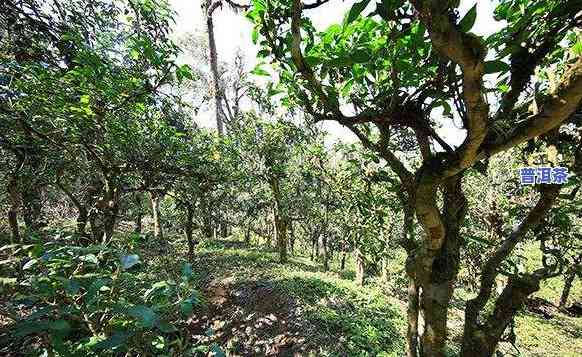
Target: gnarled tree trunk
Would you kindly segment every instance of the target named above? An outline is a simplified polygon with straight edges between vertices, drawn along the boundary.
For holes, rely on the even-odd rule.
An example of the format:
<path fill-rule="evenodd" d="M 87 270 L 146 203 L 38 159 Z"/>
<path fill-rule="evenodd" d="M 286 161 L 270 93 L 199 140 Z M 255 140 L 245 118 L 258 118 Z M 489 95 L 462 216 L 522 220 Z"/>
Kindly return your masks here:
<path fill-rule="evenodd" d="M 63 184 L 58 178 L 56 184 L 60 188 L 74 205 L 78 211 L 76 233 L 84 238 L 86 235 L 86 228 L 89 214 L 86 206 L 77 199 L 70 189 Z"/>
<path fill-rule="evenodd" d="M 281 194 L 279 186 L 279 180 L 275 177 L 271 177 L 270 182 L 271 189 L 274 197 L 274 211 L 273 209 L 274 219 L 275 236 L 276 238 L 277 246 L 279 253 L 279 259 L 281 263 L 285 263 L 287 260 L 287 225 L 288 219 L 284 207 L 283 207 Z"/>
<path fill-rule="evenodd" d="M 579 274 L 582 269 L 582 253 L 574 259 L 573 265 L 569 267 L 565 274 L 564 282 L 564 286 L 561 294 L 559 303 L 559 307 L 562 308 L 566 307 L 572 286 L 576 276 Z"/>
<path fill-rule="evenodd" d="M 246 246 L 250 246 L 251 240 L 251 232 L 250 228 L 246 228 L 244 238 L 244 242 Z"/>
<path fill-rule="evenodd" d="M 193 208 L 190 204 L 186 204 L 186 219 L 184 223 L 184 230 L 186 237 L 188 245 L 188 256 L 191 262 L 194 257 L 194 251 L 196 243 L 193 238 L 193 223 L 194 213 Z"/>
<path fill-rule="evenodd" d="M 134 199 L 135 204 L 136 208 L 135 216 L 134 229 L 134 233 L 141 234 L 142 230 L 142 222 L 144 210 L 143 207 L 143 199 L 142 194 L 143 193 L 139 192 L 135 194 Z"/>
<path fill-rule="evenodd" d="M 28 231 L 37 231 L 41 227 L 42 221 L 42 200 L 41 196 L 40 187 L 32 180 L 31 184 L 21 193 L 23 204 L 22 216 Z"/>
<path fill-rule="evenodd" d="M 511 276 L 501 294 L 496 300 L 494 311 L 488 316 L 482 317 L 486 305 L 491 297 L 500 266 L 526 234 L 540 223 L 552 207 L 559 193 L 560 187 L 552 185 L 541 186 L 541 195 L 536 205 L 496 250 L 486 262 L 483 268 L 480 281 L 480 289 L 477 297 L 468 301 L 465 311 L 465 320 L 461 356 L 489 356 L 493 354 L 505 329 L 514 318 L 517 312 L 523 305 L 528 296 L 538 290 L 540 281 L 546 273 L 541 269 L 531 274 L 524 274 L 520 276 Z"/>
<path fill-rule="evenodd" d="M 325 233 L 325 231 L 320 234 L 318 242 L 319 248 L 319 255 L 322 260 L 323 268 L 324 272 L 329 270 L 329 256 L 326 231 Z"/>
<path fill-rule="evenodd" d="M 10 207 L 8 213 L 8 220 L 11 232 L 11 236 L 14 243 L 22 241 L 21 240 L 18 223 L 18 212 L 20 205 L 20 195 L 18 189 L 18 182 L 16 174 L 11 174 L 8 180 L 7 187 L 8 195 L 10 203 Z"/>
<path fill-rule="evenodd" d="M 161 224 L 160 209 L 160 205 L 161 193 L 154 191 L 150 191 L 150 197 L 152 209 L 152 215 L 154 226 L 154 238 L 160 242 L 163 238 L 163 232 Z"/>
<path fill-rule="evenodd" d="M 559 307 L 562 308 L 566 307 L 567 303 L 570 293 L 573 282 L 576 276 L 575 272 L 568 272 L 565 277 L 564 282 L 564 286 L 562 290 L 561 297 L 560 295 Z"/>
<path fill-rule="evenodd" d="M 354 249 L 355 267 L 356 269 L 355 278 L 356 285 L 363 286 L 365 278 L 365 261 L 364 257 L 359 248 Z"/>

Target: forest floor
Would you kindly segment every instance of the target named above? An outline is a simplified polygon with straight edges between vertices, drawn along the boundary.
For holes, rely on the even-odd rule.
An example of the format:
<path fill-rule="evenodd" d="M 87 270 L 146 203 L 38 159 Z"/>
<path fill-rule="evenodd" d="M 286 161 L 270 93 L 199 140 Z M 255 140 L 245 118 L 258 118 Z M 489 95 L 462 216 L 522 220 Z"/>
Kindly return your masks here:
<path fill-rule="evenodd" d="M 404 351 L 406 321 L 405 280 L 402 272 L 393 273 L 388 284 L 371 278 L 363 288 L 353 282 L 351 261 L 344 272 L 334 271 L 334 260 L 331 271 L 323 272 L 320 264 L 301 256 L 291 256 L 287 264 L 279 265 L 277 254 L 259 247 L 251 248 L 232 240 L 204 241 L 199 247 L 193 264 L 194 272 L 199 280 L 204 303 L 196 317 L 189 322 L 194 340 L 203 344 L 217 343 L 230 356 L 265 355 L 320 355 L 347 356 L 362 355 L 401 356 Z M 515 331 L 517 336 L 514 347 L 510 342 L 501 343 L 500 349 L 507 355 L 519 356 L 582 356 L 582 318 L 569 316 L 558 311 L 544 296 L 553 294 L 560 287 L 555 284 L 540 291 L 537 298 L 532 300 L 529 308 L 516 319 Z M 462 331 L 463 300 L 458 297 L 451 311 L 449 323 L 452 343 L 451 355 L 455 355 Z M 579 300 L 582 292 L 578 283 L 573 294 L 573 300 Z M 162 258 L 161 263 L 167 267 L 168 260 Z"/>
<path fill-rule="evenodd" d="M 287 264 L 279 264 L 277 252 L 258 244 L 250 247 L 234 238 L 202 241 L 197 247 L 192 266 L 192 278 L 200 294 L 194 312 L 183 325 L 188 331 L 181 331 L 201 355 L 230 356 L 400 356 L 404 355 L 406 324 L 406 278 L 403 271 L 403 257 L 396 257 L 391 263 L 387 283 L 377 278 L 368 278 L 364 287 L 354 284 L 354 262 L 349 258 L 344 270 L 340 271 L 337 256 L 332 259 L 329 271 L 324 272 L 321 263 L 312 261 L 305 256 L 292 253 Z M 514 344 L 502 342 L 499 349 L 505 356 L 582 356 L 582 317 L 569 316 L 559 311 L 552 303 L 556 301 L 561 291 L 561 278 L 548 281 L 515 320 L 516 339 Z M 119 235 L 116 248 L 120 254 L 138 254 L 141 263 L 133 276 L 143 282 L 118 293 L 126 297 L 143 295 L 147 284 L 166 279 L 179 280 L 186 258 L 186 244 L 180 236 L 164 240 L 172 243 L 161 245 L 152 239 L 131 240 L 131 235 Z M 471 295 L 459 288 L 455 292 L 448 323 L 450 334 L 450 356 L 457 355 L 462 333 L 464 301 Z M 19 351 L 36 340 L 11 339 L 10 322 L 2 320 L 0 312 L 0 343 L 3 337 L 14 342 L 4 347 L 4 351 Z M 569 301 L 582 301 L 582 285 L 577 279 Z M 207 352 L 217 345 L 220 353 Z M 7 304 L 4 298 L 0 297 L 0 303 Z"/>

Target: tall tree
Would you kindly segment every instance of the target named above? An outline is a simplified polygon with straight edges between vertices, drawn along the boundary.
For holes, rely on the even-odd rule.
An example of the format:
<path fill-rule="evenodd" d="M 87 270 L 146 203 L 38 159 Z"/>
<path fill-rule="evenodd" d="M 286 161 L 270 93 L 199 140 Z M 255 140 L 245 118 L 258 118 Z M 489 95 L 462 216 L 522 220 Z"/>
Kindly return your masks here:
<path fill-rule="evenodd" d="M 342 25 L 335 25 L 318 34 L 303 11 L 328 3 L 324 0 L 304 5 L 302 1 L 255 0 L 251 16 L 254 20 L 265 52 L 277 60 L 282 70 L 280 78 L 287 86 L 291 103 L 297 103 L 317 121 L 334 120 L 350 129 L 367 148 L 378 153 L 399 178 L 404 202 L 408 202 L 424 232 L 419 240 L 409 236 L 402 244 L 409 253 L 406 269 L 411 281 L 409 295 L 409 307 L 409 327 L 408 356 L 444 356 L 447 336 L 447 315 L 459 266 L 460 250 L 463 240 L 460 234 L 468 203 L 461 183 L 468 169 L 482 168 L 488 158 L 547 133 L 568 122 L 579 106 L 582 95 L 582 57 L 574 45 L 578 39 L 571 37 L 573 29 L 580 25 L 580 1 L 537 1 L 530 5 L 527 12 L 520 11 L 521 1 L 501 1 L 494 14 L 507 22 L 506 27 L 486 40 L 470 33 L 476 17 L 476 6 L 460 19 L 455 2 L 437 1 L 378 1 L 374 12 L 365 17 L 360 16 L 370 2 L 366 0 L 354 4 Z M 475 321 L 475 328 L 465 328 L 463 355 L 487 354 L 497 343 L 509 321 L 506 316 L 492 316 L 489 327 L 479 326 L 477 317 L 484 304 L 468 305 L 466 321 Z M 516 243 L 537 227 L 556 201 L 560 186 L 542 186 L 538 203 L 530 211 L 520 226 L 499 246 L 500 252 L 485 271 L 497 271 Z M 500 310 L 512 316 L 537 285 L 514 276 L 496 302 Z M 467 136 L 457 149 L 437 135 L 438 124 L 460 118 Z M 561 67 L 557 82 L 550 85 L 542 80 L 541 93 L 527 89 L 536 70 L 548 70 L 549 63 Z M 493 92 L 485 86 L 484 75 L 500 72 L 507 78 Z M 400 148 L 417 150 L 422 159 L 418 165 L 396 152 Z M 451 104 L 455 105 L 455 115 L 437 117 L 432 109 L 443 106 L 445 114 L 450 112 Z M 501 102 L 493 113 L 486 98 L 494 94 Z M 417 338 L 418 314 L 424 315 L 423 335 Z M 486 61 L 488 50 L 495 50 L 497 59 Z M 532 100 L 539 109 L 528 112 Z M 354 109 L 354 114 L 344 114 L 347 106 Z M 482 338 L 487 328 L 493 328 L 487 338 Z M 444 204 L 438 204 L 440 193 Z"/>
<path fill-rule="evenodd" d="M 208 39 L 208 58 L 210 70 L 210 79 L 209 88 L 211 96 L 214 102 L 215 110 L 216 126 L 219 134 L 222 135 L 225 133 L 224 128 L 225 113 L 222 104 L 224 96 L 220 78 L 219 67 L 219 63 L 216 45 L 214 22 L 214 14 L 217 9 L 226 5 L 235 11 L 249 9 L 249 5 L 244 5 L 228 0 L 204 0 L 201 5 L 206 27 L 206 31 Z"/>

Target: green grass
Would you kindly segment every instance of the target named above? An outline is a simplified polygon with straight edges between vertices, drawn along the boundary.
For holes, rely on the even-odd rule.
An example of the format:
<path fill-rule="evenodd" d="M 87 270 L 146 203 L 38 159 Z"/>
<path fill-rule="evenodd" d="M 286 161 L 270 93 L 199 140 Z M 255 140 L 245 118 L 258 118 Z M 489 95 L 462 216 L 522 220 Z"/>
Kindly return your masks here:
<path fill-rule="evenodd" d="M 248 286 L 257 282 L 270 285 L 277 294 L 295 300 L 301 307 L 301 318 L 305 319 L 303 329 L 311 345 L 319 347 L 318 355 L 335 355 L 346 353 L 352 356 L 363 355 L 402 355 L 404 348 L 403 332 L 405 319 L 400 302 L 387 296 L 379 286 L 373 285 L 362 287 L 357 286 L 350 280 L 345 279 L 335 272 L 322 272 L 320 266 L 303 257 L 291 257 L 288 263 L 284 265 L 277 263 L 276 252 L 245 248 L 223 248 L 219 242 L 203 246 L 197 256 L 195 266 L 200 267 L 201 280 L 206 282 L 227 277 L 233 286 Z"/>
<path fill-rule="evenodd" d="M 337 262 L 332 262 L 332 267 L 335 271 L 323 272 L 320 265 L 302 256 L 292 256 L 287 264 L 279 265 L 276 252 L 266 249 L 235 246 L 230 243 L 217 241 L 203 245 L 198 254 L 197 263 L 202 280 L 230 278 L 239 286 L 259 281 L 271 284 L 279 294 L 295 299 L 302 307 L 309 339 L 314 344 L 322 347 L 317 355 L 337 355 L 343 352 L 349 355 L 402 355 L 404 351 L 404 336 L 406 328 L 405 295 L 405 279 L 399 259 L 390 262 L 390 276 L 388 285 L 377 278 L 369 278 L 365 287 L 356 286 L 353 282 L 353 262 L 349 258 L 345 271 L 339 272 Z M 516 319 L 517 347 L 521 356 L 576 356 L 582 354 L 582 319 L 570 317 L 558 312 L 553 319 L 547 320 L 532 313 L 522 312 Z M 462 332 L 464 300 L 473 295 L 457 288 L 449 317 L 452 356 L 457 351 Z M 555 303 L 559 296 L 563 283 L 560 277 L 543 282 L 542 288 L 536 295 Z M 572 292 L 571 301 L 579 299 L 582 294 L 582 288 L 577 280 Z M 500 350 L 514 356 L 518 353 L 509 343 L 501 343 Z"/>
<path fill-rule="evenodd" d="M 277 252 L 264 247 L 248 247 L 236 240 L 207 240 L 198 245 L 193 264 L 193 275 L 202 294 L 200 315 L 216 313 L 212 308 L 210 286 L 217 284 L 224 286 L 230 292 L 240 291 L 255 292 L 261 287 L 265 287 L 272 293 L 262 302 L 263 295 L 257 294 L 249 303 L 240 305 L 247 315 L 255 313 L 260 316 L 287 309 L 289 326 L 280 328 L 275 334 L 287 328 L 305 339 L 306 355 L 329 356 L 401 356 L 404 352 L 406 324 L 406 282 L 401 255 L 389 262 L 389 278 L 387 283 L 376 277 L 369 277 L 364 288 L 353 283 L 354 269 L 353 260 L 349 256 L 345 271 L 340 271 L 337 258 L 331 262 L 332 271 L 324 272 L 320 264 L 302 256 L 290 256 L 287 264 L 279 264 Z M 508 343 L 502 343 L 499 349 L 508 355 L 533 356 L 582 356 L 582 319 L 570 317 L 558 312 L 549 321 L 533 313 L 523 312 L 516 318 L 517 350 Z M 126 284 L 127 291 L 120 291 L 120 297 L 142 291 L 152 283 L 163 280 L 179 281 L 182 267 L 187 258 L 185 241 L 179 237 L 167 237 L 168 244 L 160 244 L 151 239 L 128 234 L 116 236 L 115 245 L 121 254 L 138 254 L 144 263 L 135 274 L 135 279 L 143 284 Z M 456 290 L 449 316 L 450 355 L 457 354 L 462 333 L 464 303 L 474 295 L 460 288 Z M 542 288 L 536 295 L 555 303 L 559 297 L 563 282 L 560 277 L 543 282 Z M 220 341 L 222 347 L 240 344 L 240 336 L 225 336 Z M 575 301 L 582 296 L 581 282 L 575 281 L 570 301 Z M 209 316 L 209 320 L 226 318 L 225 313 L 221 316 Z M 244 323 L 234 316 L 230 319 L 240 324 Z M 290 325 L 295 320 L 295 331 Z M 235 305 L 240 303 L 231 301 Z"/>

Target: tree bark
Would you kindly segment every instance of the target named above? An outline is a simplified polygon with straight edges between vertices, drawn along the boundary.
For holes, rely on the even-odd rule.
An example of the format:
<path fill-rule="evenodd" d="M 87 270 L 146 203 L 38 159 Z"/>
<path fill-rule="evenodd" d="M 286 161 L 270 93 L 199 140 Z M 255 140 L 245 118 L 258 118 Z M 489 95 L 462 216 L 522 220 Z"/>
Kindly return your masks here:
<path fill-rule="evenodd" d="M 354 249 L 355 266 L 356 268 L 355 281 L 357 285 L 362 286 L 364 285 L 365 275 L 365 262 L 364 257 L 359 248 Z"/>
<path fill-rule="evenodd" d="M 40 190 L 40 187 L 33 182 L 31 183 L 21 195 L 23 203 L 23 210 L 22 214 L 26 227 L 28 231 L 36 231 L 40 228 L 42 219 L 42 202 Z"/>
<path fill-rule="evenodd" d="M 382 257 L 381 264 L 381 271 L 382 275 L 381 276 L 381 281 L 385 283 L 388 283 L 388 258 L 386 257 Z"/>
<path fill-rule="evenodd" d="M 345 250 L 342 250 L 341 256 L 340 269 L 342 272 L 345 268 L 345 266 L 347 254 Z"/>
<path fill-rule="evenodd" d="M 295 243 L 295 239 L 293 222 L 294 221 L 290 220 L 288 225 L 289 231 L 289 250 L 292 255 L 294 253 Z"/>
<path fill-rule="evenodd" d="M 152 215 L 154 226 L 154 238 L 160 242 L 163 238 L 163 231 L 161 226 L 160 207 L 159 208 L 161 195 L 159 192 L 151 191 L 150 196 L 152 208 Z"/>
<path fill-rule="evenodd" d="M 136 193 L 134 198 L 137 210 L 135 217 L 134 229 L 134 233 L 141 234 L 142 230 L 143 208 L 143 201 L 142 194 L 140 193 Z"/>
<path fill-rule="evenodd" d="M 421 341 L 422 343 L 421 350 L 423 356 L 444 356 L 447 336 L 447 314 L 453 290 L 453 281 L 446 281 L 442 283 L 426 283 L 422 285 L 421 304 L 424 321 L 424 327 Z"/>
<path fill-rule="evenodd" d="M 76 233 L 82 237 L 86 236 L 86 227 L 88 222 L 88 218 L 89 214 L 87 209 L 83 203 L 77 199 L 70 189 L 63 184 L 58 178 L 56 184 L 60 188 L 73 204 L 76 208 L 78 212 L 77 218 L 77 222 Z"/>
<path fill-rule="evenodd" d="M 224 127 L 221 108 L 221 97 L 220 80 L 218 70 L 218 62 L 213 20 L 213 13 L 219 2 L 212 3 L 210 0 L 206 6 L 203 5 L 203 12 L 206 18 L 206 28 L 208 39 L 208 48 L 209 64 L 211 73 L 209 86 L 210 84 L 211 95 L 214 101 L 216 112 L 216 123 L 218 132 L 221 137 L 224 133 Z"/>
<path fill-rule="evenodd" d="M 311 261 L 315 261 L 317 258 L 317 249 L 318 239 L 318 235 L 316 230 L 315 230 L 311 232 L 311 240 L 310 259 Z"/>
<path fill-rule="evenodd" d="M 468 301 L 465 311 L 465 317 L 464 330 L 461 353 L 462 356 L 487 356 L 492 354 L 495 350 L 504 330 L 513 319 L 527 297 L 539 289 L 539 282 L 542 276 L 537 273 L 510 277 L 508 283 L 496 301 L 493 313 L 487 317 L 485 323 L 481 323 L 483 311 L 492 294 L 499 267 L 502 263 L 511 253 L 517 244 L 525 237 L 528 232 L 538 226 L 552 207 L 560 191 L 560 187 L 553 185 L 542 185 L 541 190 L 541 195 L 536 205 L 503 242 L 486 262 L 482 270 L 479 293 L 475 298 Z"/>
<path fill-rule="evenodd" d="M 228 237 L 228 223 L 224 222 L 220 223 L 220 235 L 223 239 L 224 238 Z"/>
<path fill-rule="evenodd" d="M 540 286 L 539 283 L 540 279 L 533 274 L 527 274 L 522 277 L 511 277 L 503 291 L 496 301 L 494 310 L 483 326 L 475 327 L 470 334 L 465 333 L 463 337 L 461 356 L 466 357 L 489 357 L 493 355 L 501 338 L 504 331 L 524 304 L 529 295 L 539 290 Z"/>
<path fill-rule="evenodd" d="M 279 259 L 281 263 L 287 262 L 287 239 L 286 235 L 287 227 L 287 223 L 285 219 L 277 219 L 276 230 L 276 238 L 278 247 L 279 255 Z"/>
<path fill-rule="evenodd" d="M 251 240 L 251 233 L 250 228 L 246 228 L 245 232 L 244 241 L 246 246 L 250 246 Z"/>
<path fill-rule="evenodd" d="M 273 211 L 274 217 L 274 224 L 275 234 L 279 255 L 279 259 L 281 263 L 285 263 L 287 260 L 287 225 L 288 219 L 282 203 L 282 199 L 279 185 L 279 181 L 277 177 L 270 177 L 270 184 L 274 200 L 274 207 Z"/>
<path fill-rule="evenodd" d="M 8 213 L 8 220 L 11 232 L 13 243 L 21 242 L 21 238 L 19 230 L 18 219 L 18 212 L 20 205 L 20 196 L 18 190 L 18 182 L 16 174 L 11 174 L 8 180 L 7 189 L 10 203 L 10 207 Z"/>
<path fill-rule="evenodd" d="M 184 226 L 184 229 L 187 240 L 188 246 L 188 256 L 190 261 L 192 262 L 194 257 L 194 251 L 196 243 L 193 238 L 193 220 L 194 214 L 193 209 L 191 205 L 186 205 L 186 218 Z"/>
<path fill-rule="evenodd" d="M 564 282 L 564 286 L 561 294 L 559 303 L 559 307 L 562 308 L 566 307 L 572 285 L 576 275 L 575 271 L 568 271 L 565 277 Z"/>
<path fill-rule="evenodd" d="M 322 260 L 323 268 L 324 272 L 329 270 L 329 257 L 328 250 L 327 237 L 326 232 L 323 232 L 319 237 L 319 254 Z"/>
<path fill-rule="evenodd" d="M 421 292 L 419 306 L 424 318 L 424 327 L 419 348 L 423 356 L 444 356 L 447 337 L 447 315 L 459 267 L 460 251 L 460 227 L 466 212 L 466 200 L 461 185 L 461 174 L 448 178 L 444 183 L 444 196 L 443 213 L 432 211 L 437 208 L 435 191 L 416 191 L 425 196 L 416 197 L 417 215 L 427 236 L 419 252 L 410 251 L 407 266 L 407 271 L 410 277 L 414 279 Z M 419 213 L 418 205 L 422 207 L 424 214 Z M 439 218 L 435 219 L 434 214 Z"/>
<path fill-rule="evenodd" d="M 413 278 L 409 278 L 408 290 L 407 291 L 408 295 L 407 316 L 407 349 L 406 353 L 407 357 L 418 357 L 418 327 L 419 305 L 419 290 Z"/>

